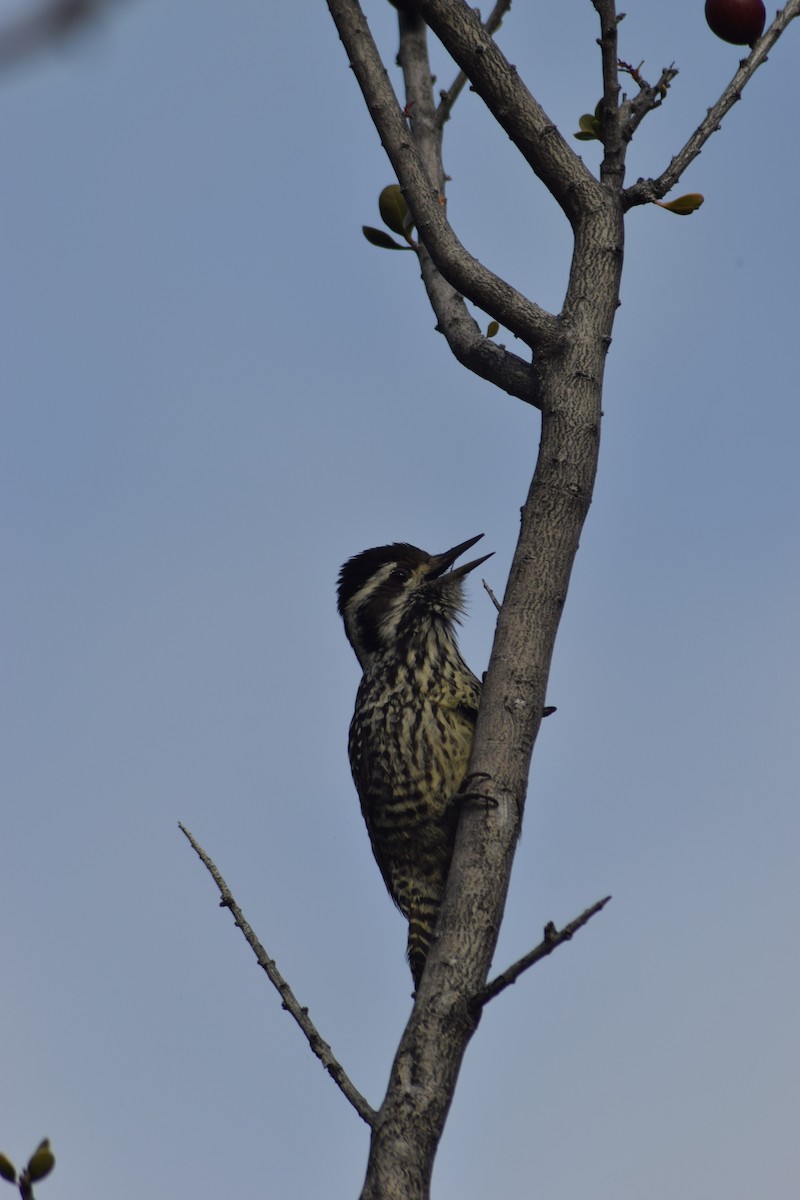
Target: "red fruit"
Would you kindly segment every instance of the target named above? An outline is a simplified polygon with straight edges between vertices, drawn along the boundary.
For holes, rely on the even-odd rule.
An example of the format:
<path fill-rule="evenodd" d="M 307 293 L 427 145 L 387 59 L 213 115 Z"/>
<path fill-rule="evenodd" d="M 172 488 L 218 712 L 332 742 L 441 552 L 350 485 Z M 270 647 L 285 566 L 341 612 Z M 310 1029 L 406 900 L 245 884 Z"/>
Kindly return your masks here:
<path fill-rule="evenodd" d="M 761 35 L 766 21 L 766 12 L 763 0 L 705 0 L 705 14 L 708 25 L 715 34 L 723 40 L 736 45 L 753 45 Z"/>

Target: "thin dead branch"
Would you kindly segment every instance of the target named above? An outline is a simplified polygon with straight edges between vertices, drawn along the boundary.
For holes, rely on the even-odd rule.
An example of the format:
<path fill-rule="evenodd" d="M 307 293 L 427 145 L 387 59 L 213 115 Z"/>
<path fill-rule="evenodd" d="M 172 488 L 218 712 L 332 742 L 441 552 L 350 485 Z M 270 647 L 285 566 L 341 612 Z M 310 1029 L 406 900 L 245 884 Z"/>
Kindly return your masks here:
<path fill-rule="evenodd" d="M 590 919 L 604 908 L 611 899 L 610 895 L 597 902 L 560 930 L 550 921 L 545 928 L 542 942 L 487 985 L 472 1001 L 474 1008 L 481 1008 L 515 982 L 524 972 L 550 954 L 561 945 L 570 940 L 577 931 L 587 924 Z"/>
<path fill-rule="evenodd" d="M 282 1006 L 294 1019 L 305 1036 L 310 1048 L 358 1114 L 370 1127 L 374 1124 L 376 1113 L 352 1082 L 326 1042 L 322 1038 L 308 1014 L 308 1009 L 300 1005 L 288 983 L 284 979 L 249 925 L 216 865 L 183 824 L 179 823 L 179 827 L 212 877 L 220 893 L 220 907 L 228 908 L 232 913 L 235 923 L 252 949 L 258 962 L 281 997 Z"/>
<path fill-rule="evenodd" d="M 497 611 L 500 612 L 501 608 L 501 605 L 492 589 L 485 579 L 483 579 L 482 584 Z"/>

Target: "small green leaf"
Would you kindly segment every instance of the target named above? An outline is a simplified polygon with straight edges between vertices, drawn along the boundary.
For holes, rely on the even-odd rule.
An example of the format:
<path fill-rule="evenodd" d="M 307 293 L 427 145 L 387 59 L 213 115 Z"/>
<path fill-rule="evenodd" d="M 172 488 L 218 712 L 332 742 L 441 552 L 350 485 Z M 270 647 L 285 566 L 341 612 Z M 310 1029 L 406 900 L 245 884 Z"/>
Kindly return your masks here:
<path fill-rule="evenodd" d="M 487 332 L 486 336 L 489 338 L 494 338 L 499 331 L 500 327 L 499 323 L 495 320 L 492 320 L 489 324 L 487 328 Z"/>
<path fill-rule="evenodd" d="M 689 193 L 668 202 L 652 201 L 658 206 L 677 215 L 690 215 L 698 209 L 704 202 L 704 195 L 697 193 Z"/>
<path fill-rule="evenodd" d="M 594 113 L 595 118 L 598 122 L 602 122 L 603 112 L 603 108 L 604 102 L 602 97 L 595 108 Z"/>
<path fill-rule="evenodd" d="M 579 119 L 579 132 L 574 135 L 578 140 L 600 140 L 602 131 L 601 123 L 597 116 L 592 114 L 583 114 Z"/>
<path fill-rule="evenodd" d="M 380 248 L 395 250 L 409 250 L 411 247 L 399 244 L 384 231 L 373 227 L 366 226 L 362 226 L 362 231 L 365 237 L 371 244 Z"/>
<path fill-rule="evenodd" d="M 27 1165 L 27 1174 L 31 1182 L 36 1182 L 46 1177 L 52 1170 L 55 1164 L 55 1158 L 48 1139 L 44 1139 L 37 1148 Z"/>
<path fill-rule="evenodd" d="M 16 1183 L 16 1170 L 13 1164 L 4 1153 L 0 1153 L 0 1177 L 11 1183 Z"/>
<path fill-rule="evenodd" d="M 391 184 L 383 189 L 379 198 L 379 209 L 382 220 L 392 232 L 403 236 L 413 228 L 413 222 L 406 201 L 399 184 Z"/>

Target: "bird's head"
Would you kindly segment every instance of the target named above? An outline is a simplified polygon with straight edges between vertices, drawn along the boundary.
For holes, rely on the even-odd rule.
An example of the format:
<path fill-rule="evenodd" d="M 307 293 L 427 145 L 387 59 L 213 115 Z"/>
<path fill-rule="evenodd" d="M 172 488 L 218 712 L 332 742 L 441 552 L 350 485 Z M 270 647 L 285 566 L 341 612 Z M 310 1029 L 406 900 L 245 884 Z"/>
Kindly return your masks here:
<path fill-rule="evenodd" d="M 481 538 L 482 533 L 439 555 L 431 555 L 408 543 L 396 543 L 366 550 L 347 561 L 341 569 L 338 582 L 338 610 L 343 619 L 347 636 L 364 670 L 378 657 L 413 644 L 417 637 L 427 637 L 432 625 L 452 626 L 463 610 L 463 578 L 492 555 L 486 555 L 451 570 L 456 559 Z"/>

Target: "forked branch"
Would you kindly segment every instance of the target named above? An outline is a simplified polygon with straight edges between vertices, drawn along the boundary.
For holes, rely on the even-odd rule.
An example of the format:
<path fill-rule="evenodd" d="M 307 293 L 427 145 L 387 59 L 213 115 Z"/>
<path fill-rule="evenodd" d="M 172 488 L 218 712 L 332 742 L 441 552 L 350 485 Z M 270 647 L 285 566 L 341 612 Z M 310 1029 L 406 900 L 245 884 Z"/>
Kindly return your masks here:
<path fill-rule="evenodd" d="M 409 136 L 405 113 L 396 96 L 358 0 L 327 0 L 328 6 L 373 120 L 413 215 L 416 227 L 437 268 L 451 285 L 533 349 L 554 348 L 562 340 L 562 329 L 556 317 L 528 299 L 469 253 L 457 238 L 447 219 L 443 196 L 432 185 L 413 138 Z"/>
<path fill-rule="evenodd" d="M 445 338 L 454 357 L 465 367 L 509 394 L 535 406 L 538 402 L 537 379 L 530 363 L 484 334 L 467 306 L 463 295 L 443 276 L 423 242 L 414 242 L 425 288 L 437 321 L 436 328 Z M 402 68 L 405 87 L 406 111 L 412 137 L 431 187 L 444 201 L 447 178 L 443 161 L 443 125 L 440 119 L 442 106 L 436 107 L 427 41 L 427 26 L 414 14 L 401 13 L 399 19 L 400 44 L 397 62 Z M 497 28 L 499 9 L 507 7 L 507 0 L 500 0 L 487 24 Z"/>
<path fill-rule="evenodd" d="M 742 60 L 738 69 L 718 100 L 707 112 L 706 116 L 682 148 L 673 158 L 664 172 L 655 179 L 641 179 L 622 193 L 624 210 L 662 198 L 667 194 L 698 155 L 712 134 L 720 128 L 721 121 L 741 96 L 742 90 L 762 64 L 767 61 L 768 54 L 793 19 L 800 15 L 800 0 L 791 0 L 777 14 L 773 21 L 752 49 L 748 57 Z"/>

